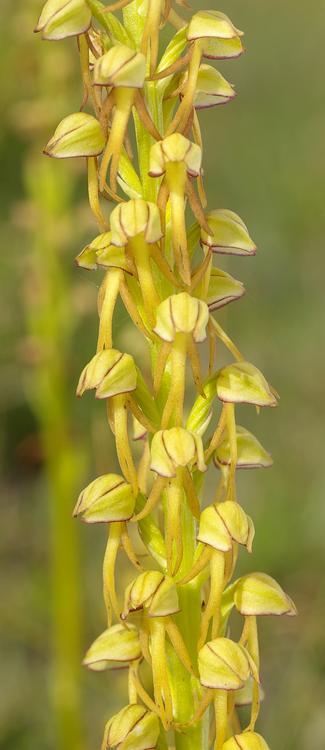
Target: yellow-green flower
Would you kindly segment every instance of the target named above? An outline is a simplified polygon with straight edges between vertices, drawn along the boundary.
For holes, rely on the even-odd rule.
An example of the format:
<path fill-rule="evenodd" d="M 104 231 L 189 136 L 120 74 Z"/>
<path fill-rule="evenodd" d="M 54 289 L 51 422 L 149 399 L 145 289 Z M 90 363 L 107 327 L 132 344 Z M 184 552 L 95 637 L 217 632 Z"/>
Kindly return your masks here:
<path fill-rule="evenodd" d="M 119 748 L 119 750 L 152 750 L 156 747 L 159 733 L 159 724 L 158 717 L 153 713 L 147 710 L 144 706 L 136 704 L 130 704 L 124 708 L 117 714 L 111 718 L 106 727 L 103 748 L 105 750 L 109 748 Z"/>
<path fill-rule="evenodd" d="M 252 673 L 257 679 L 256 667 L 247 650 L 242 646 L 227 638 L 218 638 L 208 643 L 200 650 L 198 658 L 200 678 L 201 684 L 205 687 L 212 689 L 229 690 L 237 690 L 241 688 Z"/>
<path fill-rule="evenodd" d="M 124 625 L 116 624 L 102 633 L 93 643 L 88 650 L 82 663 L 93 671 L 101 671 L 123 666 L 127 666 L 131 662 L 140 659 L 142 654 L 141 649 L 138 632 L 135 627 L 131 625 L 126 629 Z"/>
<path fill-rule="evenodd" d="M 35 29 L 35 33 L 41 31 L 43 39 L 50 40 L 58 40 L 83 33 L 89 29 L 91 22 L 91 11 L 86 0 L 47 0 L 44 6 Z"/>
<path fill-rule="evenodd" d="M 114 474 L 107 474 L 97 478 L 86 487 L 81 493 L 78 499 L 74 512 L 74 516 L 81 516 L 83 521 L 87 523 L 109 523 L 128 520 L 133 514 L 136 500 L 131 487 L 122 476 Z"/>
<path fill-rule="evenodd" d="M 243 733 L 239 735 L 237 734 L 233 737 L 226 741 L 223 745 L 223 750 L 270 750 L 268 745 L 261 735 L 257 734 L 258 733 L 248 731 Z"/>
<path fill-rule="evenodd" d="M 86 366 L 81 374 L 77 388 L 77 395 L 82 396 L 85 391 L 91 389 L 96 389 L 96 398 L 109 398 L 113 396 L 135 391 L 137 382 L 137 374 L 133 359 L 130 355 L 118 351 L 113 349 L 99 351 Z"/>
<path fill-rule="evenodd" d="M 105 144 L 105 138 L 100 123 L 93 116 L 83 112 L 78 112 L 63 119 L 56 129 L 53 136 L 44 149 L 44 153 L 49 156 L 57 158 L 90 157 L 97 156 L 103 151 Z"/>

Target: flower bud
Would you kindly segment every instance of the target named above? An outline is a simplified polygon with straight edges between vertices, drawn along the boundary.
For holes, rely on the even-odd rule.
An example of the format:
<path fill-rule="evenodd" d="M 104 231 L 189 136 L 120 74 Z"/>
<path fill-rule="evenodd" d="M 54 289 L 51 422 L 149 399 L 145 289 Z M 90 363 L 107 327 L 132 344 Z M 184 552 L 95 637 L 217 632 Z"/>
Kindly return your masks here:
<path fill-rule="evenodd" d="M 162 234 L 159 210 L 157 204 L 140 199 L 134 199 L 127 202 L 121 203 L 114 208 L 110 216 L 111 236 L 111 244 L 122 247 L 127 245 L 129 239 L 143 233 L 145 241 L 150 244 L 158 242 L 161 238 Z"/>
<path fill-rule="evenodd" d="M 85 0 L 47 0 L 44 6 L 34 32 L 42 31 L 42 38 L 46 40 L 59 40 L 86 32 L 89 28 L 91 23 L 91 12 Z"/>
<path fill-rule="evenodd" d="M 235 96 L 234 90 L 230 83 L 211 65 L 204 64 L 200 66 L 197 80 L 195 96 L 193 102 L 195 109 L 200 109 L 209 108 L 220 104 L 224 104 L 232 100 Z M 186 87 L 188 79 L 188 73 L 184 77 L 181 93 Z"/>
<path fill-rule="evenodd" d="M 147 710 L 144 706 L 136 704 L 130 704 L 124 708 L 111 718 L 107 725 L 105 732 L 105 744 L 103 744 L 103 750 L 116 747 L 120 750 L 152 750 L 156 747 L 160 729 L 157 715 Z"/>
<path fill-rule="evenodd" d="M 146 59 L 144 55 L 122 44 L 116 44 L 107 52 L 96 60 L 94 68 L 94 84 L 101 86 L 125 87 L 134 88 L 142 88 L 144 84 L 146 69 Z"/>
<path fill-rule="evenodd" d="M 231 550 L 233 541 L 246 546 L 250 552 L 254 533 L 254 526 L 252 521 L 237 502 L 230 501 L 220 503 L 209 506 L 202 511 L 200 518 L 200 522 L 197 540 L 220 551 L 225 552 Z"/>
<path fill-rule="evenodd" d="M 221 637 L 207 643 L 199 650 L 198 663 L 201 684 L 205 687 L 214 689 L 233 690 L 237 690 L 242 687 L 252 673 L 257 682 L 258 678 L 255 664 L 246 649 L 242 646 L 227 638 Z"/>
<path fill-rule="evenodd" d="M 180 133 L 173 133 L 163 140 L 156 143 L 151 147 L 150 156 L 150 161 L 149 174 L 153 177 L 158 177 L 163 175 L 166 170 L 166 164 L 170 162 L 175 163 L 184 163 L 187 171 L 190 176 L 198 176 L 201 171 L 202 152 L 198 145 L 190 141 Z"/>
<path fill-rule="evenodd" d="M 233 403 L 247 403 L 259 406 L 277 406 L 277 400 L 273 391 L 260 371 L 253 365 L 247 362 L 238 362 L 222 368 L 218 373 L 216 380 L 217 395 L 221 401 Z"/>
<path fill-rule="evenodd" d="M 183 292 L 171 296 L 158 305 L 156 324 L 154 330 L 157 335 L 165 341 L 173 342 L 177 333 L 192 333 L 194 341 L 201 342 L 206 339 L 206 328 L 209 318 L 209 311 L 206 303 L 200 300 L 195 297 L 191 297 L 187 292 Z"/>
<path fill-rule="evenodd" d="M 191 466 L 195 461 L 199 471 L 204 472 L 206 469 L 202 441 L 201 437 L 192 432 L 180 427 L 175 427 L 163 430 L 156 432 L 152 439 L 151 448 L 151 461 L 150 468 L 158 474 L 167 478 L 176 477 L 177 467 Z"/>
<path fill-rule="evenodd" d="M 116 395 L 133 391 L 136 389 L 137 381 L 137 373 L 134 361 L 131 355 L 113 349 L 99 351 L 86 366 L 82 372 L 79 381 L 77 389 L 77 396 L 81 397 L 86 390 L 96 389 L 96 398 L 108 398 Z"/>
<path fill-rule="evenodd" d="M 92 481 L 80 494 L 74 512 L 74 516 L 80 515 L 85 523 L 95 523 L 102 522 L 109 523 L 129 520 L 132 516 L 134 512 L 136 498 L 135 498 L 130 485 L 124 480 L 122 476 L 114 474 L 107 474 L 99 477 Z"/>
<path fill-rule="evenodd" d="M 176 587 L 172 579 L 164 575 L 158 571 L 145 571 L 136 578 L 128 587 L 125 594 L 125 602 L 122 616 L 124 620 L 130 612 L 137 611 L 144 608 L 146 609 L 150 617 L 161 617 L 170 615 L 179 611 L 179 605 Z"/>
<path fill-rule="evenodd" d="M 76 261 L 77 265 L 88 270 L 95 270 L 99 268 L 117 268 L 128 271 L 129 269 L 125 253 L 123 248 L 118 248 L 111 243 L 111 232 L 106 232 L 96 237 L 92 242 L 83 249 L 81 253 L 77 256 Z"/>
<path fill-rule="evenodd" d="M 231 302 L 240 298 L 245 292 L 244 285 L 239 281 L 226 272 L 216 268 L 212 268 L 209 283 L 207 295 L 207 299 L 209 310 L 212 311 L 220 308 Z"/>
<path fill-rule="evenodd" d="M 238 425 L 236 426 L 237 454 L 236 469 L 265 468 L 272 466 L 273 462 L 271 455 L 266 451 L 254 435 L 245 428 Z M 231 461 L 229 438 L 226 438 L 220 445 L 215 453 L 215 457 L 217 464 L 226 465 L 230 465 Z"/>
<path fill-rule="evenodd" d="M 90 157 L 99 155 L 103 151 L 105 144 L 105 138 L 100 124 L 96 118 L 91 115 L 84 112 L 80 112 L 70 115 L 62 120 L 56 129 L 54 134 L 44 149 L 44 153 L 51 157 L 60 158 L 85 157 Z"/>
<path fill-rule="evenodd" d="M 238 735 L 233 736 L 224 743 L 222 750 L 270 750 L 269 747 L 265 741 L 262 736 L 254 732 L 246 731 Z"/>
<path fill-rule="evenodd" d="M 294 604 L 290 598 L 273 578 L 263 573 L 255 573 L 242 577 L 237 581 L 234 592 L 234 602 L 237 609 L 243 616 L 274 615 L 296 615 L 296 609 Z"/>
<path fill-rule="evenodd" d="M 101 671 L 126 665 L 130 662 L 141 658 L 141 650 L 138 632 L 133 625 L 129 625 L 128 629 L 120 624 L 116 624 L 103 632 L 94 642 L 88 650 L 84 659 L 83 664 L 93 671 Z"/>
<path fill-rule="evenodd" d="M 224 209 L 218 209 L 207 214 L 207 222 L 212 231 L 212 235 L 209 235 L 203 228 L 201 231 L 201 241 L 202 245 L 209 247 L 215 252 L 221 254 L 241 255 L 244 256 L 255 255 L 256 251 L 256 246 L 250 237 L 246 226 L 239 216 L 230 210 Z"/>

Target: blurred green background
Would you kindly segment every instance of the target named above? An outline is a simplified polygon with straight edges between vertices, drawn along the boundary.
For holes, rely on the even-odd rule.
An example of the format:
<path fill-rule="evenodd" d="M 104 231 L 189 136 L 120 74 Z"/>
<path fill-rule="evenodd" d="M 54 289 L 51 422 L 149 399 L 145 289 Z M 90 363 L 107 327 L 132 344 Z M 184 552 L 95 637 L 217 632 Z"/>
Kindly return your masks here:
<path fill-rule="evenodd" d="M 43 43 L 32 34 L 42 0 L 0 0 L 0 55 L 2 90 L 2 114 L 0 122 L 2 268 L 0 298 L 1 324 L 1 454 L 2 458 L 1 613 L 0 747 L 6 750 L 88 750 L 99 746 L 104 720 L 123 703 L 124 676 L 88 673 L 78 668 L 82 652 L 105 625 L 100 576 L 105 539 L 103 529 L 83 528 L 70 517 L 79 488 L 99 473 L 113 467 L 115 460 L 102 406 L 89 399 L 76 403 L 74 391 L 79 371 L 93 353 L 96 333 L 96 298 L 100 277 L 74 268 L 73 258 L 96 231 L 87 207 L 86 184 L 83 164 L 53 162 L 41 156 L 41 149 L 61 117 L 79 108 L 81 93 L 75 40 L 58 44 Z M 266 695 L 258 725 L 274 750 L 324 750 L 325 725 L 324 546 L 324 339 L 323 334 L 325 195 L 324 133 L 325 129 L 324 45 L 325 5 L 317 0 L 227 0 L 219 6 L 246 32 L 247 55 L 219 67 L 239 91 L 234 103 L 201 114 L 205 145 L 205 175 L 210 207 L 230 207 L 243 217 L 260 249 L 255 259 L 219 262 L 244 281 L 248 293 L 240 303 L 229 308 L 219 317 L 248 359 L 262 369 L 281 394 L 280 408 L 256 414 L 249 410 L 239 416 L 273 454 L 275 465 L 271 471 L 243 473 L 240 493 L 256 524 L 254 559 L 241 558 L 241 570 L 261 569 L 275 576 L 294 598 L 300 612 L 298 619 L 274 618 L 261 622 L 263 684 Z M 132 333 L 122 310 L 118 319 L 118 345 L 132 351 Z"/>

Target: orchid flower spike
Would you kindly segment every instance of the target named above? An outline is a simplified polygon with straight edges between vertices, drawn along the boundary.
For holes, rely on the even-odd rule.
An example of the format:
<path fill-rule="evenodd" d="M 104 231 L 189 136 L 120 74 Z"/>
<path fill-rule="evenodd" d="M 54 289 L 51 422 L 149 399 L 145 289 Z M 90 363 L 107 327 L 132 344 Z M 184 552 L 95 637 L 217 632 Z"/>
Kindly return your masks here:
<path fill-rule="evenodd" d="M 101 750 L 164 750 L 168 747 L 222 750 L 270 750 L 256 728 L 263 691 L 260 682 L 259 617 L 297 614 L 295 604 L 278 583 L 264 572 L 247 572 L 237 579 L 235 572 L 239 553 L 252 555 L 255 525 L 246 511 L 245 488 L 237 481 L 241 470 L 271 467 L 272 456 L 236 414 L 245 405 L 276 407 L 279 396 L 260 370 L 246 358 L 219 322 L 219 309 L 245 294 L 243 282 L 214 264 L 217 256 L 254 257 L 257 248 L 245 223 L 234 211 L 219 206 L 208 210 L 203 168 L 204 139 L 200 128 L 201 110 L 229 103 L 235 96 L 234 86 L 210 61 L 237 59 L 243 52 L 242 33 L 229 17 L 216 8 L 192 13 L 186 0 L 46 0 L 35 30 L 48 41 L 76 37 L 84 93 L 79 111 L 68 115 L 60 122 L 43 152 L 54 159 L 81 158 L 87 163 L 89 204 L 97 226 L 76 259 L 77 268 L 96 272 L 93 288 L 99 283 L 98 302 L 99 329 L 97 343 L 78 381 L 77 396 L 91 390 L 104 406 L 115 449 L 107 451 L 107 466 L 81 490 L 72 515 L 89 525 L 106 524 L 107 538 L 102 571 L 106 623 L 86 652 L 83 664 L 95 672 L 123 669 L 127 677 L 127 699 L 106 724 Z M 248 706 L 249 722 L 242 728 L 237 706 Z M 128 338 L 121 327 L 121 301 L 128 320 Z M 239 641 L 233 639 L 233 615 L 241 624 Z M 249 498 L 252 517 L 254 513 L 254 498 Z M 130 565 L 120 569 L 124 556 Z"/>

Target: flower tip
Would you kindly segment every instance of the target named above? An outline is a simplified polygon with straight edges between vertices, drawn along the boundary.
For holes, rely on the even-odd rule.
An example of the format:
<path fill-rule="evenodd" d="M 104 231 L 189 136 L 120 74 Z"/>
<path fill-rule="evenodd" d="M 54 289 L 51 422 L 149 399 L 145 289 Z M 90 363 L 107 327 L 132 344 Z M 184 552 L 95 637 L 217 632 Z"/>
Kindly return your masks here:
<path fill-rule="evenodd" d="M 84 392 L 83 382 L 80 382 L 81 378 L 80 377 L 78 384 L 76 388 L 76 396 L 77 398 L 81 398 Z"/>
<path fill-rule="evenodd" d="M 295 604 L 291 598 L 291 597 L 287 596 L 288 600 L 291 606 L 287 613 L 287 616 L 293 616 L 291 617 L 298 616 L 298 610 Z"/>
<path fill-rule="evenodd" d="M 54 141 L 53 136 L 45 145 L 43 149 L 43 154 L 50 157 L 52 156 L 52 152 L 51 154 L 53 143 L 54 145 Z"/>

